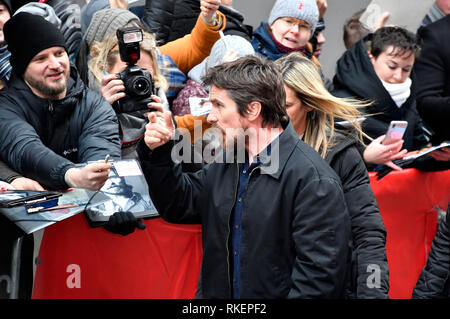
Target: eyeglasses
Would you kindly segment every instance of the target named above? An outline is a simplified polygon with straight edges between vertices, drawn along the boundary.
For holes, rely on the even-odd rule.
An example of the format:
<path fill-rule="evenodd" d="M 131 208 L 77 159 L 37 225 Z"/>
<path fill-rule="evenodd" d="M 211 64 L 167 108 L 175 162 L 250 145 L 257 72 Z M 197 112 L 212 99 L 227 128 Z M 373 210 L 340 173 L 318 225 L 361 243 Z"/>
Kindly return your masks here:
<path fill-rule="evenodd" d="M 295 20 L 288 18 L 283 18 L 279 19 L 284 23 L 285 26 L 290 28 L 291 29 L 295 26 L 297 26 L 299 31 L 311 31 L 311 26 L 306 23 L 302 21 L 300 22 L 296 22 Z"/>

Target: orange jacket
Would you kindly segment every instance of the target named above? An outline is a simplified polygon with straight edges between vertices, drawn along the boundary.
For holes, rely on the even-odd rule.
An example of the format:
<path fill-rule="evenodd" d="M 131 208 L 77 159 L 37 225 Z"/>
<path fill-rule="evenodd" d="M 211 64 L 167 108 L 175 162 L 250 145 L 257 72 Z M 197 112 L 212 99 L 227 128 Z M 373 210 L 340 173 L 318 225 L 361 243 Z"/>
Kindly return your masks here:
<path fill-rule="evenodd" d="M 169 42 L 158 48 L 161 54 L 168 55 L 177 65 L 182 72 L 187 73 L 192 68 L 202 62 L 210 53 L 212 47 L 216 41 L 220 38 L 219 31 L 223 31 L 226 25 L 226 18 L 221 12 L 217 11 L 222 20 L 222 25 L 220 29 L 214 31 L 204 23 L 200 14 L 197 20 L 196 24 L 191 33 L 186 35 L 182 38 Z"/>
<path fill-rule="evenodd" d="M 206 129 L 210 128 L 210 124 L 209 124 L 204 116 L 200 116 L 196 117 L 194 115 L 190 114 L 185 114 L 187 115 L 180 116 L 176 116 L 174 117 L 177 124 L 177 128 L 184 128 L 188 130 L 190 135 L 185 137 L 190 137 L 191 143 L 192 143 L 197 139 L 201 137 Z M 197 127 L 201 125 L 201 135 L 199 136 L 195 136 L 194 131 L 196 126 Z"/>
<path fill-rule="evenodd" d="M 180 70 L 186 73 L 192 68 L 202 62 L 210 53 L 211 49 L 214 44 L 220 37 L 219 31 L 224 30 L 226 23 L 226 17 L 221 12 L 217 11 L 217 12 L 221 19 L 222 23 L 221 29 L 213 30 L 204 23 L 200 15 L 197 20 L 196 24 L 191 33 L 186 35 L 182 38 L 170 42 L 158 48 L 161 54 L 168 55 L 177 65 Z M 201 120 L 202 134 L 206 129 L 210 127 L 204 116 L 195 117 L 191 114 L 181 116 L 175 116 L 175 120 L 178 128 L 185 128 L 189 130 L 191 142 L 195 142 L 194 129 L 195 129 L 194 122 L 196 120 Z"/>

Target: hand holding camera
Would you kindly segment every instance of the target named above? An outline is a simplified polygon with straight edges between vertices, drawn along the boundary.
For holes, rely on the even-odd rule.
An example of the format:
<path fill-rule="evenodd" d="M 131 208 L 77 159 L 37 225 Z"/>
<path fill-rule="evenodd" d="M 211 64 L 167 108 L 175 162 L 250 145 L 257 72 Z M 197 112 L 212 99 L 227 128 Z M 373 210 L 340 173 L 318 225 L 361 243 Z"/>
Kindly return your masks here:
<path fill-rule="evenodd" d="M 116 33 L 119 43 L 119 51 L 121 60 L 127 63 L 125 70 L 115 75 L 116 78 L 107 76 L 102 79 L 102 94 L 109 102 L 112 101 L 113 108 L 117 114 L 124 113 L 132 113 L 138 111 L 147 110 L 147 104 L 153 100 L 149 97 L 155 93 L 154 83 L 150 73 L 145 69 L 140 67 L 136 64 L 140 58 L 140 43 L 143 38 L 142 30 L 136 27 L 119 28 Z M 125 95 L 119 94 L 121 91 Z"/>
<path fill-rule="evenodd" d="M 126 96 L 125 92 L 125 88 L 124 84 L 122 80 L 118 79 L 116 74 L 107 74 L 102 78 L 101 85 L 101 95 L 107 100 L 109 104 L 113 105 L 116 101 Z"/>

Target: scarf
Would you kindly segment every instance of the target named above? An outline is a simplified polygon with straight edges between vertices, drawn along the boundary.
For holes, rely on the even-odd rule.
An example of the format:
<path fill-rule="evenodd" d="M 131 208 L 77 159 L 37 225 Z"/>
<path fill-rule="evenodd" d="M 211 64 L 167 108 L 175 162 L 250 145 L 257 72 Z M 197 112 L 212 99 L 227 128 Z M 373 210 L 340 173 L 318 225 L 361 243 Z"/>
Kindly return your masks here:
<path fill-rule="evenodd" d="M 380 79 L 384 87 L 388 92 L 393 100 L 396 104 L 399 109 L 403 104 L 409 97 L 411 92 L 410 89 L 412 82 L 410 78 L 408 77 L 405 82 L 401 83 L 392 84 L 385 82 L 384 81 Z"/>
<path fill-rule="evenodd" d="M 290 48 L 285 46 L 275 39 L 271 31 L 270 34 L 270 35 L 275 45 L 279 51 L 279 52 L 283 53 L 288 54 L 292 52 L 300 52 L 302 53 L 309 58 L 311 58 L 310 57 L 312 53 L 308 51 L 307 52 L 306 45 L 299 48 Z"/>
<path fill-rule="evenodd" d="M 7 45 L 6 45 L 0 48 L 0 80 L 4 80 L 2 81 L 7 82 L 9 81 L 12 68 L 9 61 L 11 54 L 7 49 Z"/>

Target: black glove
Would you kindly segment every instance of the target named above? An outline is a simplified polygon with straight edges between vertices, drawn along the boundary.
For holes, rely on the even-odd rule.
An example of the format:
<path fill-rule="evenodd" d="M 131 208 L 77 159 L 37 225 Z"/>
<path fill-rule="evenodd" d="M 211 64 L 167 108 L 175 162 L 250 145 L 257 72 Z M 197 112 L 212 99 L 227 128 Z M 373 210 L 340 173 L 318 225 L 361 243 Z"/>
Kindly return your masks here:
<path fill-rule="evenodd" d="M 137 218 L 130 212 L 116 212 L 109 218 L 108 223 L 103 227 L 107 230 L 113 233 L 122 235 L 124 236 L 134 232 L 136 227 L 142 230 L 146 228 L 146 227 L 142 220 Z"/>

